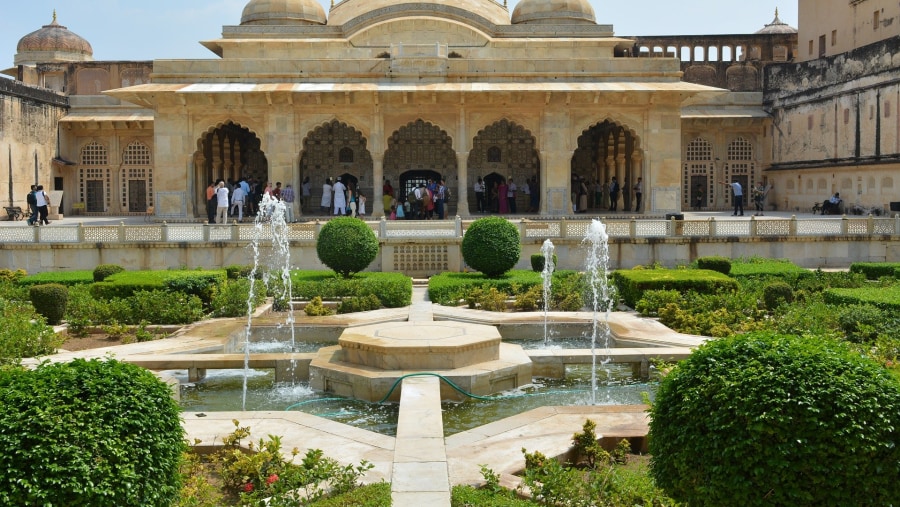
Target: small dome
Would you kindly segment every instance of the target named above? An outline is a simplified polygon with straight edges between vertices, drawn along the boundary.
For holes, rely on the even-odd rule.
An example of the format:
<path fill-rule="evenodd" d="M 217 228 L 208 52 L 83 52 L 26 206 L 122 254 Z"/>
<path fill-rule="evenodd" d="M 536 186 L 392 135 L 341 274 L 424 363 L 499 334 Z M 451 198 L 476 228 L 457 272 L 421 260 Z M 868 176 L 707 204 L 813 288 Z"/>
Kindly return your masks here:
<path fill-rule="evenodd" d="M 587 0 L 521 0 L 516 6 L 511 18 L 512 24 L 572 24 L 595 23 L 595 15 L 592 7 Z"/>
<path fill-rule="evenodd" d="M 17 53 L 22 54 L 32 52 L 50 52 L 68 54 L 73 58 L 63 58 L 63 59 L 82 60 L 91 60 L 93 55 L 93 50 L 89 42 L 61 25 L 57 23 L 55 10 L 52 23 L 23 37 L 17 44 Z"/>
<path fill-rule="evenodd" d="M 308 25 L 313 24 L 326 25 L 326 17 L 324 9 L 317 0 L 251 0 L 242 11 L 241 25 Z"/>
<path fill-rule="evenodd" d="M 770 23 L 765 25 L 765 27 L 754 33 L 758 34 L 783 34 L 798 33 L 797 29 L 781 21 L 779 17 L 778 9 L 776 8 L 774 20 Z"/>

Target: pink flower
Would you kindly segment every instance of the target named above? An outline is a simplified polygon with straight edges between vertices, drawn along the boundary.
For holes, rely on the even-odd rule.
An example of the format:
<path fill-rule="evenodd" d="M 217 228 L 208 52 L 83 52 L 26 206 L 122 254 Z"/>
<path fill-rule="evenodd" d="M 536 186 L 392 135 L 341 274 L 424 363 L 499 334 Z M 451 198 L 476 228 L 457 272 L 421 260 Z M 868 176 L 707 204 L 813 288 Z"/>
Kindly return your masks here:
<path fill-rule="evenodd" d="M 254 487 L 252 483 L 246 483 L 243 488 L 244 492 L 248 492 L 248 493 L 253 491 Z"/>
<path fill-rule="evenodd" d="M 277 481 L 278 481 L 279 478 L 277 474 L 272 474 L 267 478 L 266 483 L 268 485 L 270 485 Z"/>

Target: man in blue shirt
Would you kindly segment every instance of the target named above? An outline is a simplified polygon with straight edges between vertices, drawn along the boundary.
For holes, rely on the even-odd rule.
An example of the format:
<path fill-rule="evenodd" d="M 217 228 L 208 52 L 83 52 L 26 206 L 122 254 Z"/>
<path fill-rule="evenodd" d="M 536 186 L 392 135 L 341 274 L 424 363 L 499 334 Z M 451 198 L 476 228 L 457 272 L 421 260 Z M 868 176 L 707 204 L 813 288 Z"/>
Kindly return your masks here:
<path fill-rule="evenodd" d="M 740 183 L 736 181 L 732 182 L 733 183 L 719 182 L 723 185 L 732 187 L 733 194 L 734 210 L 733 216 L 743 216 L 743 192 L 742 187 Z"/>

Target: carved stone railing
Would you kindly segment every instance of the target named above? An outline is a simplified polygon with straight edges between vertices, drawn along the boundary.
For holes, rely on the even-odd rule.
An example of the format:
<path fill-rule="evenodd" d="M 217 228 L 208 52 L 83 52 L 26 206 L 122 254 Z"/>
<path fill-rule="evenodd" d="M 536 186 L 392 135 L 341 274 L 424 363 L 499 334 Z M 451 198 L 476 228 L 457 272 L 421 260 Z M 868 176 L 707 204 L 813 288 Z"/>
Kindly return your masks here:
<path fill-rule="evenodd" d="M 603 219 L 609 238 L 615 241 L 639 240 L 651 238 L 746 238 L 863 237 L 900 236 L 900 215 L 892 218 L 881 217 L 805 218 L 774 219 L 722 220 Z M 49 227 L 0 227 L 0 244 L 124 244 L 171 243 L 243 243 L 251 241 L 259 235 L 261 240 L 270 240 L 270 228 L 262 227 L 259 232 L 253 224 L 214 225 L 204 224 L 121 224 L 112 226 L 92 225 L 56 225 Z M 367 223 L 382 243 L 416 240 L 441 241 L 459 241 L 470 222 L 458 218 L 454 220 L 432 221 L 372 221 Z M 518 227 L 523 243 L 541 242 L 546 239 L 580 239 L 586 237 L 591 221 L 566 219 L 546 220 L 514 220 Z M 288 224 L 287 231 L 289 241 L 315 243 L 324 221 Z"/>

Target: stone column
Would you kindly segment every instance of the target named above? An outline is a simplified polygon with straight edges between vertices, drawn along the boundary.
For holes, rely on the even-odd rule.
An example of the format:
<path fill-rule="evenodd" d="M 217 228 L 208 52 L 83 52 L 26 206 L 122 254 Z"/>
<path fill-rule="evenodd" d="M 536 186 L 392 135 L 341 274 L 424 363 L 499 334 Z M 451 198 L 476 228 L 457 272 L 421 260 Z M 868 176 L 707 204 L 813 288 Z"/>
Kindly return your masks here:
<path fill-rule="evenodd" d="M 632 176 L 634 179 L 634 184 L 636 184 L 639 178 L 643 178 L 642 154 L 635 150 L 632 154 Z M 641 207 L 646 211 L 646 198 L 648 197 L 651 183 L 645 179 L 642 182 L 642 192 Z M 635 207 L 634 212 L 642 212 L 642 210 Z"/>
<path fill-rule="evenodd" d="M 371 153 L 373 164 L 373 188 L 371 200 L 367 202 L 371 211 L 369 213 L 372 219 L 378 219 L 384 216 L 383 191 L 384 180 L 383 161 L 383 153 L 379 152 L 377 153 Z M 397 189 L 394 190 L 396 194 Z"/>
<path fill-rule="evenodd" d="M 470 213 L 468 203 L 468 170 L 467 166 L 468 152 L 456 152 L 457 164 L 457 173 L 458 181 L 456 194 L 453 199 L 457 202 L 457 215 L 464 218 L 470 217 Z"/>
<path fill-rule="evenodd" d="M 620 198 L 623 206 L 616 208 L 624 211 L 629 211 L 631 202 L 630 194 L 631 190 L 630 188 L 631 183 L 626 174 L 625 157 L 624 153 L 620 152 L 616 159 L 616 171 L 617 177 L 620 187 Z"/>

